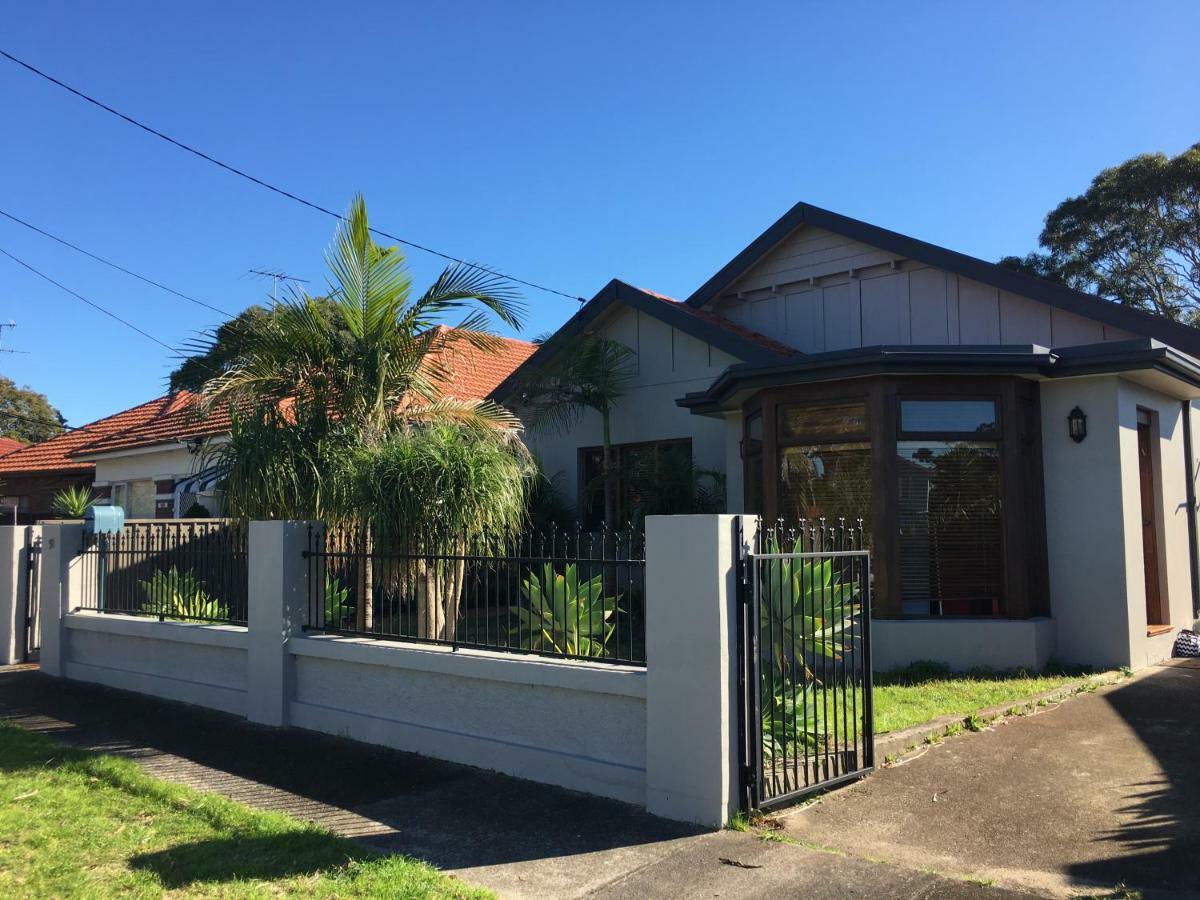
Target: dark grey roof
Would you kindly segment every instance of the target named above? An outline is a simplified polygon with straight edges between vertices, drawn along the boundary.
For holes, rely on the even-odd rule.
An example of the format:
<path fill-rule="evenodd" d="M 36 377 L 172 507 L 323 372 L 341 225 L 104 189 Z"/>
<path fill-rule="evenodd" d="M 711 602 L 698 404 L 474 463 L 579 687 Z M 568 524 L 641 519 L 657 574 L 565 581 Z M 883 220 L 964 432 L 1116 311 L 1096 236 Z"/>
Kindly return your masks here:
<path fill-rule="evenodd" d="M 683 332 L 747 362 L 766 364 L 797 355 L 796 351 L 765 336 L 741 327 L 731 321 L 613 279 L 578 311 L 492 392 L 491 396 L 499 399 L 510 395 L 526 373 L 546 363 L 574 337 L 582 332 L 615 302 L 644 312 Z"/>
<path fill-rule="evenodd" d="M 1135 333 L 1157 338 L 1193 355 L 1200 355 L 1200 330 L 1153 314 L 1123 306 L 1068 287 L 935 245 L 802 202 L 794 206 L 690 296 L 685 303 L 697 309 L 714 300 L 801 224 L 815 226 L 917 261 Z"/>
<path fill-rule="evenodd" d="M 1036 345 L 996 345 L 876 346 L 811 354 L 792 360 L 768 364 L 743 364 L 727 367 L 705 391 L 690 393 L 676 401 L 677 405 L 701 414 L 721 410 L 722 404 L 738 391 L 890 374 L 991 375 L 1001 374 L 1038 376 L 1050 378 L 1139 370 L 1160 371 L 1195 387 L 1200 387 L 1200 361 L 1150 337 L 1052 350 Z"/>

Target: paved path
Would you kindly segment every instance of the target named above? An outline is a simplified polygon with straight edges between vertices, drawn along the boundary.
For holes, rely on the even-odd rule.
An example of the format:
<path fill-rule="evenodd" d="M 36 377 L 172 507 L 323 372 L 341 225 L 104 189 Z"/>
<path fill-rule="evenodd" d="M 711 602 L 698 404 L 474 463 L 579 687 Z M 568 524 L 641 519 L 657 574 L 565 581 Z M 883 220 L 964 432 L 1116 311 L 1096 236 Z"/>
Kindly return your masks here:
<path fill-rule="evenodd" d="M 378 848 L 423 858 L 468 882 L 493 888 L 503 897 L 550 897 L 657 898 L 710 897 L 907 898 L 956 897 L 992 900 L 1022 896 L 924 872 L 915 867 L 889 865 L 728 832 L 705 833 L 647 815 L 634 807 L 470 768 L 299 730 L 262 728 L 222 714 L 109 689 L 48 678 L 29 668 L 0 668 L 0 716 L 74 744 L 133 758 L 154 775 L 218 792 L 253 806 L 278 810 L 320 823 Z"/>
<path fill-rule="evenodd" d="M 788 834 L 851 854 L 988 880 L 1021 889 L 1070 897 L 1089 887 L 1123 884 L 1151 895 L 1200 897 L 1200 665 L 1191 661 L 1153 669 L 1121 684 L 1075 698 L 1031 716 L 1009 720 L 990 731 L 951 738 L 920 756 L 784 817 Z"/>

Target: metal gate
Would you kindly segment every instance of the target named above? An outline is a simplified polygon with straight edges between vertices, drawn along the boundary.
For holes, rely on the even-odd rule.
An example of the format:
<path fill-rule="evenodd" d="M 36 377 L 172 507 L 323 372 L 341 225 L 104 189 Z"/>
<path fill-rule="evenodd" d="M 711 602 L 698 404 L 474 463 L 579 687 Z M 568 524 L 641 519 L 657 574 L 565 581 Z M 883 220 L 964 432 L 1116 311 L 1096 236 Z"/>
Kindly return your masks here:
<path fill-rule="evenodd" d="M 24 569 L 24 636 L 22 658 L 25 662 L 37 661 L 40 656 L 41 633 L 40 628 L 40 584 L 39 573 L 42 548 L 42 539 L 40 535 L 34 536 L 32 528 L 26 528 L 23 557 Z"/>
<path fill-rule="evenodd" d="M 739 581 L 741 597 L 738 633 L 743 802 L 747 810 L 766 810 L 861 777 L 874 769 L 874 746 L 870 638 L 871 577 L 869 552 L 864 548 L 862 523 L 816 521 L 760 526 L 752 538 L 738 541 L 742 549 Z"/>

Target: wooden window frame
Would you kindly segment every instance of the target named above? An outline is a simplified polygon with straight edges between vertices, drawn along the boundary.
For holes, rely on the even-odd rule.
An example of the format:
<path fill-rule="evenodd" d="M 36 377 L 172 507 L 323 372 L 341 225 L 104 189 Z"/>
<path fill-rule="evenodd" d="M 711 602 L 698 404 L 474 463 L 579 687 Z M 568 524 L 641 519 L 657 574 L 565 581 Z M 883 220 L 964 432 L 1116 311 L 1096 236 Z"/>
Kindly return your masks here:
<path fill-rule="evenodd" d="M 875 376 L 867 378 L 761 390 L 743 405 L 743 440 L 750 415 L 763 414 L 763 519 L 770 521 L 778 517 L 780 447 L 806 444 L 869 441 L 872 455 L 872 562 L 875 591 L 875 618 L 903 618 L 900 596 L 897 440 L 975 440 L 999 444 L 1003 594 L 998 618 L 1022 619 L 1049 614 L 1049 606 L 1039 396 L 1037 382 L 1012 376 Z M 900 403 L 902 399 L 939 400 L 988 399 L 996 401 L 997 428 L 990 432 L 900 432 Z M 778 441 L 778 407 L 791 404 L 842 405 L 860 402 L 866 405 L 867 433 L 859 439 L 840 434 L 829 440 L 810 439 Z"/>
<path fill-rule="evenodd" d="M 579 521 L 583 522 L 586 516 L 586 457 L 588 453 L 604 452 L 601 444 L 577 448 L 577 472 L 576 499 Z M 620 443 L 613 443 L 610 448 L 613 453 L 614 460 L 619 466 L 620 454 L 622 450 L 675 445 L 688 445 L 690 458 L 694 464 L 692 449 L 693 442 L 691 437 L 674 438 Z M 618 494 L 621 487 L 618 480 Z M 618 506 L 620 501 L 618 496 Z"/>

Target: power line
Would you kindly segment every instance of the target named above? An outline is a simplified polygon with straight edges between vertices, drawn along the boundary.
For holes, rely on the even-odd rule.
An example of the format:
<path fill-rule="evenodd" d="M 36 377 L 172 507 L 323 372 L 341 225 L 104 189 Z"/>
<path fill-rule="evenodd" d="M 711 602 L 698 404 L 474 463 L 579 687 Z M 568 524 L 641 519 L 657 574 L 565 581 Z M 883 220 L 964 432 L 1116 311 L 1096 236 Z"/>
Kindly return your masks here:
<path fill-rule="evenodd" d="M 334 211 L 252 175 L 151 127 L 136 119 L 117 110 L 1 49 L 0 55 L 36 75 L 50 82 L 83 100 L 172 145 L 257 185 L 309 208 L 340 220 L 342 216 Z M 461 265 L 540 291 L 583 303 L 585 298 L 500 272 L 489 267 L 476 264 L 416 242 L 405 239 L 372 226 L 369 231 L 384 238 Z"/>
<path fill-rule="evenodd" d="M 0 247 L 0 253 L 46 281 L 141 335 L 176 355 L 180 355 L 178 349 L 173 347 L 125 319 L 57 281 Z"/>
<path fill-rule="evenodd" d="M 235 315 L 198 299 L 197 299 L 115 263 L 47 231 L 0 208 L 0 215 L 31 230 L 112 268 L 192 303 L 231 318 Z"/>

